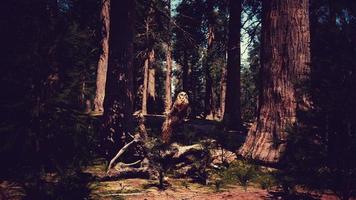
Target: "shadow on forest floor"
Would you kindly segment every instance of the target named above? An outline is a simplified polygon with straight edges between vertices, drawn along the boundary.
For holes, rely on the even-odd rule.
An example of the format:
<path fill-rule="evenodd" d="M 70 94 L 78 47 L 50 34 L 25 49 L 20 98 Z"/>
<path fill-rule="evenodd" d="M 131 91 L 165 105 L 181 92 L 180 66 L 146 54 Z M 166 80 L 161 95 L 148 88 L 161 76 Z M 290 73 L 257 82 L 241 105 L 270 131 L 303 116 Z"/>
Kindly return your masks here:
<path fill-rule="evenodd" d="M 89 188 L 89 184 L 92 180 L 92 176 L 89 174 L 79 172 L 75 173 L 67 173 L 61 176 L 54 174 L 48 173 L 48 174 L 28 179 L 24 179 L 20 182 L 16 181 L 0 181 L 0 200 L 5 199 L 33 199 L 40 200 L 55 199 L 53 200 L 62 199 L 86 199 L 89 195 L 91 193 L 91 189 Z"/>

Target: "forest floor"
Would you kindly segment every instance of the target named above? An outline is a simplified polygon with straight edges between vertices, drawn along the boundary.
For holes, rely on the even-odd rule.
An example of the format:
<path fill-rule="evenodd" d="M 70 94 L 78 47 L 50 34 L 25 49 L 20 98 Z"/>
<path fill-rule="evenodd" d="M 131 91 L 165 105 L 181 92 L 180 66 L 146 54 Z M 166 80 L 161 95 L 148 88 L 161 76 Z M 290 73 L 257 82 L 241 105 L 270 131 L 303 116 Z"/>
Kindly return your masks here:
<path fill-rule="evenodd" d="M 106 166 L 103 159 L 95 159 L 89 166 L 84 168 L 81 172 L 73 177 L 69 176 L 61 180 L 58 175 L 50 173 L 42 178 L 39 186 L 35 185 L 29 190 L 24 191 L 24 186 L 18 183 L 0 180 L 0 200 L 7 199 L 22 200 L 25 196 L 29 199 L 58 199 L 56 197 L 62 197 L 59 199 L 81 199 L 116 200 L 120 199 L 137 200 L 221 200 L 229 199 L 240 200 L 278 199 L 295 200 L 312 200 L 316 199 L 325 200 L 334 200 L 338 199 L 333 193 L 329 192 L 317 193 L 319 192 L 310 192 L 300 189 L 292 195 L 287 195 L 281 192 L 276 187 L 272 187 L 268 190 L 262 189 L 260 185 L 250 182 L 246 188 L 237 183 L 220 185 L 218 189 L 212 181 L 206 185 L 195 182 L 190 179 L 176 178 L 168 177 L 165 181 L 167 184 L 164 190 L 158 189 L 158 180 L 136 179 L 123 179 L 104 181 L 98 177 L 102 177 L 106 175 Z M 197 119 L 187 122 L 183 130 L 184 136 L 189 137 L 189 142 L 192 138 L 197 141 L 215 136 L 221 136 L 221 138 L 214 138 L 221 142 L 223 141 L 227 142 L 223 147 L 229 147 L 228 141 L 238 142 L 242 142 L 244 137 L 235 133 L 231 134 L 227 134 L 220 130 L 219 125 L 216 121 L 212 121 Z M 147 123 L 151 125 L 148 130 L 152 133 L 159 131 L 163 121 L 163 116 L 147 116 Z M 225 149 L 224 159 L 237 160 L 230 156 Z M 43 193 L 47 193 L 51 198 L 44 198 Z M 244 170 L 246 166 L 242 165 L 238 170 Z M 238 136 L 236 139 L 229 136 Z M 230 173 L 228 176 L 234 175 Z"/>
<path fill-rule="evenodd" d="M 124 179 L 113 181 L 96 181 L 88 183 L 91 191 L 90 195 L 90 199 L 95 199 L 112 200 L 116 199 L 139 200 L 207 200 L 205 199 L 214 200 L 223 200 L 227 199 L 242 200 L 277 199 L 306 199 L 311 200 L 315 199 L 328 200 L 335 200 L 339 199 L 335 195 L 327 193 L 322 194 L 316 193 L 307 193 L 302 191 L 292 196 L 286 196 L 282 193 L 274 189 L 270 190 L 266 190 L 262 189 L 257 186 L 251 185 L 246 188 L 238 185 L 228 185 L 224 186 L 217 191 L 215 186 L 211 184 L 205 185 L 199 184 L 187 179 L 179 179 L 169 178 L 166 180 L 169 184 L 164 190 L 160 190 L 157 186 L 158 180 L 136 179 Z M 96 177 L 105 172 L 105 166 L 101 164 L 97 164 L 91 166 L 84 171 Z"/>

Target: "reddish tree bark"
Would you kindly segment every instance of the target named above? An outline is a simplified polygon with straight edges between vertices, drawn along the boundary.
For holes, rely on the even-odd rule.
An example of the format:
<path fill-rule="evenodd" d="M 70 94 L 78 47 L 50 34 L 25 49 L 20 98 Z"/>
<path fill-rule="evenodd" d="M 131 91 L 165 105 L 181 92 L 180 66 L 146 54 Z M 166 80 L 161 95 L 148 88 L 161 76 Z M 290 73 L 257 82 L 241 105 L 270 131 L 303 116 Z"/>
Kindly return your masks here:
<path fill-rule="evenodd" d="M 102 0 L 102 4 L 101 15 L 100 15 L 102 23 L 102 28 L 101 32 L 102 36 L 101 45 L 101 49 L 102 51 L 99 58 L 97 69 L 96 90 L 94 101 L 94 112 L 99 114 L 103 112 L 104 111 L 103 102 L 104 104 L 105 92 L 105 87 L 107 74 L 107 70 L 109 51 L 109 43 L 110 21 L 110 0 Z"/>
<path fill-rule="evenodd" d="M 165 113 L 168 113 L 170 110 L 172 103 L 171 85 L 172 75 L 172 53 L 171 55 L 172 50 L 171 47 L 170 42 L 169 42 L 166 47 L 166 70 L 165 89 Z"/>
<path fill-rule="evenodd" d="M 242 156 L 269 163 L 275 163 L 279 161 L 286 147 L 287 134 L 286 129 L 291 125 L 295 123 L 297 119 L 297 109 L 307 110 L 310 105 L 310 101 L 308 97 L 297 89 L 297 83 L 301 83 L 309 77 L 310 65 L 309 67 L 310 55 L 309 45 L 310 41 L 309 24 L 309 0 L 263 0 L 263 7 L 262 38 L 261 66 L 262 80 L 262 93 L 260 97 L 257 120 L 251 128 L 244 144 L 239 151 Z"/>

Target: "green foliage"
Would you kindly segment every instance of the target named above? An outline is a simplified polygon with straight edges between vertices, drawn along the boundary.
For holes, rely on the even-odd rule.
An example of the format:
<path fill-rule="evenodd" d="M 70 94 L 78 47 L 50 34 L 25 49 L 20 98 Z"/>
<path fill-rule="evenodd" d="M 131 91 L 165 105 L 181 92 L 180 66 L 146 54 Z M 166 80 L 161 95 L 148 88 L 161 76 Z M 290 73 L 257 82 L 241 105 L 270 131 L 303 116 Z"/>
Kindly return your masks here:
<path fill-rule="evenodd" d="M 272 189 L 272 187 L 276 186 L 277 184 L 276 177 L 275 179 L 274 173 L 270 172 L 269 173 L 265 172 L 261 173 L 260 173 L 255 177 L 254 181 L 261 187 L 259 188 L 266 189 L 268 191 Z"/>
<path fill-rule="evenodd" d="M 258 184 L 261 188 L 265 189 L 269 189 L 276 185 L 276 180 L 271 172 L 266 172 L 256 165 L 252 164 L 247 161 L 243 160 L 239 160 L 234 162 L 226 169 L 217 171 L 218 179 L 216 179 L 215 186 L 220 188 L 222 186 L 230 184 L 235 184 L 237 183 L 246 189 L 249 185 L 254 184 Z"/>
<path fill-rule="evenodd" d="M 249 55 L 249 66 L 242 67 L 241 76 L 241 102 L 242 114 L 242 118 L 244 122 L 250 122 L 254 120 L 255 116 L 257 116 L 258 97 L 260 90 L 259 91 L 260 85 L 259 73 L 260 67 L 260 60 L 259 56 L 260 46 L 259 42 L 254 42 L 252 47 L 250 48 Z"/>

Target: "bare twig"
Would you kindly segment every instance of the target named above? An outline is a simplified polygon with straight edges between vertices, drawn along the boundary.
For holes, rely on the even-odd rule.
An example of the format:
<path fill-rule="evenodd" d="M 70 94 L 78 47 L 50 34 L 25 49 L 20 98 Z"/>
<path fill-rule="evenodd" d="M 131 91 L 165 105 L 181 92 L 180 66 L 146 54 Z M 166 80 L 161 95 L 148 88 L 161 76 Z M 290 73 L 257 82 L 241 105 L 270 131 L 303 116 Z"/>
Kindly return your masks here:
<path fill-rule="evenodd" d="M 137 161 L 130 163 L 121 163 L 123 162 L 117 164 L 121 167 L 128 167 L 133 166 L 142 162 L 144 160 L 137 160 Z"/>

